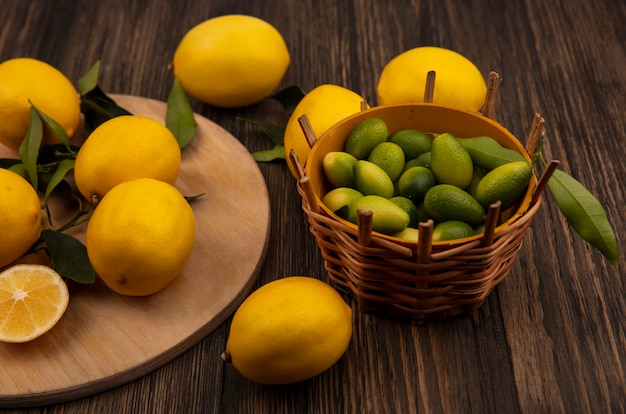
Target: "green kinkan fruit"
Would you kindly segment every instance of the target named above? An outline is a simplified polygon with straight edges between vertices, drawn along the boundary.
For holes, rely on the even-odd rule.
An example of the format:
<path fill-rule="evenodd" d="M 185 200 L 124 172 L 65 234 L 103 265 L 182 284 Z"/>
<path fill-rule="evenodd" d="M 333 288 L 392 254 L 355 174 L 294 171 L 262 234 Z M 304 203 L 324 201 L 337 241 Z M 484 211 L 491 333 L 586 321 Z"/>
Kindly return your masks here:
<path fill-rule="evenodd" d="M 526 190 L 532 175 L 532 168 L 528 161 L 524 160 L 504 164 L 490 171 L 481 179 L 476 188 L 475 195 L 476 199 L 482 206 L 486 208 L 499 200 L 501 201 L 501 209 L 504 210 L 512 206 L 522 197 Z"/>
<path fill-rule="evenodd" d="M 435 221 L 440 222 L 451 220 L 457 220 L 465 222 L 473 226 L 480 224 L 485 219 L 485 210 L 481 204 L 468 193 L 458 187 L 448 184 L 438 184 L 430 189 L 426 194 L 424 201 L 424 206 L 427 212 Z"/>
<path fill-rule="evenodd" d="M 382 119 L 376 118 L 370 118 L 362 121 L 353 128 L 348 137 L 345 144 L 345 151 L 349 153 L 359 160 L 366 159 L 374 147 L 381 143 L 386 141 L 388 136 L 388 128 L 386 124 Z"/>
<path fill-rule="evenodd" d="M 409 214 L 393 202 L 386 198 L 374 195 L 367 195 L 357 199 L 351 203 L 348 218 L 349 221 L 356 224 L 358 210 L 372 212 L 372 230 L 378 232 L 390 235 L 398 233 L 402 231 L 407 227 L 410 220 Z"/>
<path fill-rule="evenodd" d="M 465 188 L 470 184 L 473 173 L 473 163 L 469 154 L 455 137 L 448 133 L 443 133 L 435 138 L 432 143 L 431 152 L 431 169 L 436 178 L 438 183 L 455 185 L 460 188 Z"/>

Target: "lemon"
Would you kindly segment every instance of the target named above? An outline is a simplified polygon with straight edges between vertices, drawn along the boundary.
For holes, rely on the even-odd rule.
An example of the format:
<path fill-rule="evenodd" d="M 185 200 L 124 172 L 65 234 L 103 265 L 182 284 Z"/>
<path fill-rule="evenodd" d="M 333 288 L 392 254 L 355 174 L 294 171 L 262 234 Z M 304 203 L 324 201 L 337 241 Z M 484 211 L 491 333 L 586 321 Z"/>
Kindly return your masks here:
<path fill-rule="evenodd" d="M 366 195 L 353 201 L 350 205 L 348 219 L 352 223 L 357 224 L 359 209 L 363 212 L 368 211 L 372 211 L 372 230 L 382 233 L 390 235 L 398 233 L 402 231 L 407 227 L 410 220 L 409 214 L 396 204 L 388 199 L 377 195 Z"/>
<path fill-rule="evenodd" d="M 358 160 L 348 153 L 341 151 L 333 151 L 326 154 L 323 159 L 323 167 L 326 177 L 334 187 L 354 187 L 354 166 Z"/>
<path fill-rule="evenodd" d="M 436 183 L 435 177 L 431 170 L 425 167 L 417 166 L 409 169 L 402 173 L 397 182 L 397 191 L 398 195 L 408 198 L 414 203 L 417 204 L 421 203 L 429 189 L 433 187 Z"/>
<path fill-rule="evenodd" d="M 529 182 L 532 176 L 532 168 L 528 161 L 516 161 L 499 166 L 487 173 L 480 181 L 477 186 L 475 191 L 477 200 L 486 208 L 499 200 L 501 201 L 501 209 L 506 209 L 512 206 L 522 197 L 526 190 Z"/>
<path fill-rule="evenodd" d="M 164 125 L 150 118 L 136 115 L 126 115 L 110 119 L 99 126 L 91 133 L 77 154 L 74 170 L 75 183 L 81 194 L 88 200 L 95 204 L 114 186 L 123 182 L 146 177 L 161 180 L 173 185 L 179 173 L 181 158 L 180 148 L 174 136 Z"/>
<path fill-rule="evenodd" d="M 288 167 L 294 178 L 298 176 L 296 167 L 291 159 L 290 154 L 293 149 L 301 165 L 304 165 L 310 151 L 310 147 L 298 121 L 301 116 L 306 115 L 311 126 L 317 138 L 336 123 L 351 115 L 360 112 L 361 104 L 364 100 L 359 94 L 341 86 L 330 84 L 324 84 L 316 87 L 305 95 L 291 114 L 285 127 L 284 140 L 285 153 Z"/>
<path fill-rule="evenodd" d="M 405 163 L 405 157 L 404 152 L 400 146 L 392 142 L 385 141 L 373 148 L 369 155 L 368 160 L 377 165 L 386 172 L 392 181 L 395 181 L 403 171 Z"/>
<path fill-rule="evenodd" d="M 31 102 L 40 110 L 60 124 L 71 138 L 80 123 L 80 105 L 79 96 L 75 88 L 68 78 L 57 69 L 45 62 L 30 58 L 15 58 L 7 60 L 0 64 L 0 130 L 0 143 L 16 151 L 20 146 L 27 132 Z M 55 134 L 49 128 L 44 128 L 43 145 L 59 142 Z"/>
<path fill-rule="evenodd" d="M 462 55 L 454 51 L 439 47 L 425 46 L 408 50 L 395 57 L 385 65 L 378 81 L 377 88 L 378 105 L 423 102 L 428 71 L 436 71 L 433 103 L 456 106 L 478 111 L 485 102 L 487 88 L 484 78 L 479 70 L 472 62 Z"/>
<path fill-rule="evenodd" d="M 290 63 L 289 51 L 281 34 L 269 23 L 256 17 L 244 15 L 225 15 L 209 19 L 195 26 L 185 34 L 175 51 L 171 67 L 174 73 L 179 79 L 184 90 L 198 100 L 219 107 L 243 107 L 259 102 L 270 95 L 280 83 Z"/>
<path fill-rule="evenodd" d="M 245 299 L 233 316 L 223 358 L 231 363 L 242 375 L 255 382 L 265 384 L 285 384 L 298 382 L 315 376 L 325 371 L 341 358 L 349 345 L 352 334 L 352 310 L 332 287 L 318 279 L 302 276 L 292 276 L 273 281 L 262 286 Z"/>
<path fill-rule="evenodd" d="M 468 187 L 472 179 L 473 171 L 473 163 L 469 154 L 455 137 L 447 132 L 438 136 L 433 140 L 431 152 L 431 169 L 436 178 L 438 183 L 449 184 L 462 188 Z"/>
<path fill-rule="evenodd" d="M 67 286 L 60 275 L 47 266 L 32 264 L 17 264 L 0 273 L 0 341 L 4 342 L 19 343 L 27 342 L 39 337 L 53 328 L 61 318 L 65 312 L 69 303 L 69 294 Z"/>
<path fill-rule="evenodd" d="M 434 227 L 432 235 L 432 241 L 441 241 L 459 239 L 469 237 L 474 235 L 474 229 L 468 224 L 462 221 L 456 220 L 450 220 L 439 223 Z"/>
<path fill-rule="evenodd" d="M 334 213 L 343 218 L 347 218 L 350 204 L 357 199 L 363 197 L 363 194 L 353 188 L 345 187 L 338 187 L 328 192 L 322 199 L 323 204 L 329 208 Z"/>
<path fill-rule="evenodd" d="M 9 170 L 0 167 L 0 268 L 14 261 L 27 252 L 30 247 L 39 237 L 41 226 L 41 207 L 38 195 L 30 183 L 18 174 Z"/>
<path fill-rule="evenodd" d="M 155 293 L 166 286 L 181 273 L 190 255 L 195 237 L 195 218 L 190 205 L 176 188 L 168 183 L 150 178 L 142 178 L 119 184 L 109 191 L 96 207 L 88 223 L 86 234 L 86 246 L 89 259 L 99 277 L 114 291 L 123 295 L 144 296 Z"/>
<path fill-rule="evenodd" d="M 483 221 L 485 217 L 485 211 L 482 205 L 468 193 L 458 187 L 448 184 L 438 184 L 430 189 L 426 194 L 424 200 L 424 206 L 427 212 L 435 221 L 440 222 L 451 220 L 457 220 L 465 222 L 471 225 L 477 225 Z"/>
<path fill-rule="evenodd" d="M 414 159 L 423 153 L 429 152 L 431 150 L 432 140 L 427 134 L 421 131 L 412 129 L 406 129 L 404 130 L 396 131 L 388 137 L 389 141 L 399 145 L 403 150 L 406 159 Z"/>
<path fill-rule="evenodd" d="M 385 198 L 391 198 L 394 194 L 394 185 L 391 179 L 383 169 L 371 162 L 364 160 L 358 160 L 354 167 L 354 174 L 355 188 L 364 195 L 378 195 Z"/>
<path fill-rule="evenodd" d="M 376 118 L 369 118 L 362 121 L 353 128 L 348 137 L 345 144 L 345 151 L 349 153 L 359 160 L 367 159 L 371 151 L 379 144 L 386 141 L 388 137 L 388 129 L 387 125 L 382 119 Z"/>

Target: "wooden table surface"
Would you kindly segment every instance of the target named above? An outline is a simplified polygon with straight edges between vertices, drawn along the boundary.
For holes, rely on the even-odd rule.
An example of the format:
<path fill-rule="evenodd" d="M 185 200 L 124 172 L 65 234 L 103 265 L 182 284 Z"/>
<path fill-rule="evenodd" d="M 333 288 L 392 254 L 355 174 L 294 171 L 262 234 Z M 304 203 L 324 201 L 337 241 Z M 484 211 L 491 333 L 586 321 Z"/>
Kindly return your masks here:
<path fill-rule="evenodd" d="M 352 88 L 374 103 L 377 79 L 385 63 L 402 51 L 425 44 L 451 48 L 471 59 L 486 76 L 492 69 L 502 76 L 494 117 L 524 142 L 536 111 L 546 119 L 546 156 L 562 161 L 560 167 L 579 179 L 603 204 L 617 236 L 621 266 L 618 270 L 570 229 L 548 193 L 509 275 L 492 293 L 474 315 L 416 325 L 355 311 L 353 338 L 345 356 L 329 370 L 311 380 L 287 386 L 261 386 L 247 380 L 219 359 L 227 338 L 230 319 L 181 356 L 150 373 L 127 384 L 89 396 L 44 407 L 29 407 L 23 412 L 242 413 L 626 413 L 626 279 L 625 264 L 626 141 L 626 3 L 613 0 L 584 1 L 506 0 L 457 1 L 453 0 L 378 1 L 368 0 L 232 1 L 228 0 L 180 1 L 0 0 L 0 61 L 24 55 L 46 60 L 76 82 L 99 58 L 102 63 L 100 86 L 107 92 L 165 100 L 173 79 L 166 67 L 178 43 L 188 29 L 207 18 L 230 13 L 250 14 L 269 21 L 283 34 L 293 59 L 281 87 L 296 84 L 307 90 L 326 82 Z M 259 163 L 269 191 L 272 213 L 268 256 L 254 288 L 286 275 L 308 275 L 326 280 L 322 260 L 306 222 L 295 183 L 284 162 Z M 236 118 L 241 116 L 284 125 L 287 116 L 273 100 L 240 109 L 220 109 L 192 101 L 193 109 L 228 130 L 252 152 L 273 146 L 259 129 Z"/>

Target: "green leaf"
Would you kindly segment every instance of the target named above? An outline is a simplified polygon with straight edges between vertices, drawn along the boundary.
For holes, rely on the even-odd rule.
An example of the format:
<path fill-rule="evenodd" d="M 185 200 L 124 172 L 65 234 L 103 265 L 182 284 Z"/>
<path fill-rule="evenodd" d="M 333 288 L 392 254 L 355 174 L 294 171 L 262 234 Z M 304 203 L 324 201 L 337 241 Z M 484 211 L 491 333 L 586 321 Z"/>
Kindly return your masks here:
<path fill-rule="evenodd" d="M 26 135 L 18 150 L 18 154 L 20 159 L 23 163 L 25 165 L 29 180 L 35 189 L 38 189 L 37 160 L 40 146 L 42 141 L 43 133 L 43 124 L 35 108 L 31 106 L 29 113 L 29 122 Z"/>
<path fill-rule="evenodd" d="M 70 279 L 80 283 L 90 284 L 95 281 L 95 271 L 89 261 L 85 245 L 75 238 L 63 233 L 48 229 L 42 230 L 42 237 L 46 245 L 55 269 L 62 277 Z"/>
<path fill-rule="evenodd" d="M 67 173 L 69 171 L 74 168 L 75 160 L 66 159 L 61 161 L 56 165 L 56 169 L 50 178 L 47 184 L 45 191 L 44 199 L 44 203 L 47 203 L 48 198 L 51 193 L 58 184 L 63 180 Z"/>
<path fill-rule="evenodd" d="M 78 91 L 81 96 L 86 94 L 96 88 L 98 84 L 98 80 L 100 67 L 100 61 L 98 60 L 83 77 L 78 80 Z"/>
<path fill-rule="evenodd" d="M 289 116 L 291 115 L 298 104 L 306 94 L 306 93 L 302 88 L 297 85 L 291 85 L 274 94 L 269 97 L 280 102 L 283 107 Z"/>
<path fill-rule="evenodd" d="M 75 159 L 78 152 L 81 146 L 75 145 L 71 145 L 67 147 L 62 144 L 53 144 L 49 145 L 45 145 L 41 147 L 39 152 L 38 159 L 38 165 L 55 164 L 63 160 L 68 159 Z"/>
<path fill-rule="evenodd" d="M 131 115 L 131 113 L 125 109 L 121 107 L 112 99 L 107 95 L 97 86 L 94 89 L 81 96 L 81 111 L 84 116 L 85 130 L 89 133 L 101 124 L 115 117 L 125 115 Z"/>
<path fill-rule="evenodd" d="M 196 200 L 204 196 L 207 193 L 201 193 L 196 195 L 190 196 L 184 196 L 184 199 L 189 203 L 191 203 Z"/>
<path fill-rule="evenodd" d="M 190 143 L 196 135 L 196 123 L 192 109 L 186 94 L 178 78 L 175 76 L 174 81 L 167 100 L 166 126 L 176 138 L 181 149 Z"/>
<path fill-rule="evenodd" d="M 112 99 L 102 91 L 98 84 L 100 65 L 100 61 L 97 61 L 83 77 L 78 82 L 78 88 L 81 98 L 81 111 L 84 117 L 84 126 L 87 133 L 91 133 L 95 128 L 104 122 L 115 117 L 125 115 L 132 115 L 129 111 L 121 107 Z"/>
<path fill-rule="evenodd" d="M 237 119 L 246 122 L 251 123 L 260 127 L 261 127 L 264 132 L 275 144 L 279 145 L 283 145 L 284 141 L 284 136 L 285 128 L 272 124 L 261 121 L 254 120 L 241 117 L 237 117 Z"/>
<path fill-rule="evenodd" d="M 31 103 L 32 106 L 40 117 L 49 127 L 58 138 L 65 147 L 69 148 L 69 138 L 64 128 L 55 120 L 40 110 L 33 104 Z"/>
<path fill-rule="evenodd" d="M 24 179 L 29 180 L 29 176 L 25 164 L 20 161 L 20 162 L 11 166 L 6 169 L 8 169 L 18 174 L 24 178 Z"/>
<path fill-rule="evenodd" d="M 15 166 L 18 165 L 23 165 L 22 161 L 17 158 L 0 158 L 0 168 L 11 169 Z"/>
<path fill-rule="evenodd" d="M 254 160 L 261 162 L 268 162 L 273 161 L 279 159 L 284 159 L 286 158 L 284 146 L 282 145 L 277 145 L 270 150 L 264 150 L 255 152 L 251 154 Z"/>
<path fill-rule="evenodd" d="M 619 268 L 619 263 L 616 238 L 605 211 L 599 201 L 579 182 L 568 174 L 557 169 L 548 182 L 548 187 L 559 208 L 566 218 L 568 222 L 579 235 L 608 258 L 615 268 Z"/>

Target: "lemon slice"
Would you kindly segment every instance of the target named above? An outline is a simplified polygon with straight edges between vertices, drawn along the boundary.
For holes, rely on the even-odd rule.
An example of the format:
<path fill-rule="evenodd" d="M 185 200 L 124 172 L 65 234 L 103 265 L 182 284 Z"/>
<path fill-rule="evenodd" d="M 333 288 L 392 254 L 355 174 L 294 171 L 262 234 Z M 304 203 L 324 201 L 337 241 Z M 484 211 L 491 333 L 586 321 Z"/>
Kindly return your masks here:
<path fill-rule="evenodd" d="M 0 341 L 4 342 L 21 343 L 30 341 L 42 335 L 55 326 L 65 312 L 69 302 L 69 294 L 67 286 L 60 275 L 48 266 L 32 264 L 17 264 L 0 273 Z"/>

